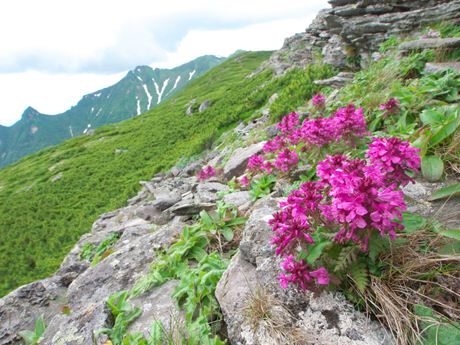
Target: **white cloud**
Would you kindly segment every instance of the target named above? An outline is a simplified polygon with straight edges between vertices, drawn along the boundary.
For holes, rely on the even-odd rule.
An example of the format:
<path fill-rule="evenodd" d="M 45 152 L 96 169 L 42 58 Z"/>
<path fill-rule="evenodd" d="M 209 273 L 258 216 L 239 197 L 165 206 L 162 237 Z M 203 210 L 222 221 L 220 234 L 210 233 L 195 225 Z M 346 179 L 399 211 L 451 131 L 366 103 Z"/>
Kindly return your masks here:
<path fill-rule="evenodd" d="M 17 0 L 0 3 L 0 91 L 2 95 L 2 103 L 0 107 L 0 124 L 12 124 L 27 106 L 32 106 L 41 112 L 54 114 L 65 110 L 78 101 L 84 93 L 91 92 L 117 81 L 115 76 L 139 65 L 148 64 L 157 67 L 172 67 L 204 54 L 227 55 L 238 49 L 253 50 L 268 50 L 280 48 L 285 38 L 304 29 L 320 9 L 328 6 L 326 0 L 315 1 L 293 0 L 232 0 L 196 0 L 192 1 L 174 0 L 163 1 L 139 0 L 124 1 L 112 0 L 81 0 L 77 1 L 47 0 Z"/>

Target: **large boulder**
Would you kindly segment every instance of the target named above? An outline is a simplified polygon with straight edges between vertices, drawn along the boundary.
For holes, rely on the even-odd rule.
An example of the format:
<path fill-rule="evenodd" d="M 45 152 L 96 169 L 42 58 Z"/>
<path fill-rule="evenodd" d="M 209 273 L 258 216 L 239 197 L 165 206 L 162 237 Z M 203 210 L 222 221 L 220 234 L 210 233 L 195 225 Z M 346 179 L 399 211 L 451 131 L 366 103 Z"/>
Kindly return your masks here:
<path fill-rule="evenodd" d="M 248 161 L 251 156 L 262 152 L 263 146 L 266 142 L 258 142 L 260 143 L 253 144 L 249 146 L 244 148 L 237 148 L 233 154 L 227 162 L 224 167 L 224 175 L 227 179 L 231 179 L 233 177 L 238 176 L 244 173 Z"/>

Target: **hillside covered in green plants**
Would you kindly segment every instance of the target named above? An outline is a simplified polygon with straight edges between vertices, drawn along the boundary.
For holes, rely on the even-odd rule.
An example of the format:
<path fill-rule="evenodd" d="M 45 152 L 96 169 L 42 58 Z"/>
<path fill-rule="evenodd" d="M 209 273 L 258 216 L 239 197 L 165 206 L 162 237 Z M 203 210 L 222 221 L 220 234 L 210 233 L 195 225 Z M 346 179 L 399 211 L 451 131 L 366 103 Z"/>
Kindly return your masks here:
<path fill-rule="evenodd" d="M 163 171 L 174 165 L 180 158 L 197 154 L 209 147 L 221 134 L 242 120 L 248 120 L 253 116 L 258 116 L 257 111 L 275 91 L 291 87 L 294 91 L 288 100 L 295 104 L 312 95 L 318 89 L 311 81 L 332 75 L 329 67 L 313 68 L 305 71 L 294 70 L 281 78 L 274 79 L 271 71 L 267 70 L 249 78 L 248 75 L 270 56 L 270 52 L 239 53 L 191 83 L 186 89 L 149 112 L 134 119 L 97 129 L 94 135 L 70 139 L 61 145 L 47 149 L 32 155 L 0 171 L 0 290 L 1 295 L 22 284 L 48 275 L 58 268 L 64 256 L 82 234 L 90 230 L 91 225 L 99 214 L 121 206 L 139 189 L 139 181 L 147 179 L 159 171 Z M 198 106 L 206 100 L 210 101 L 211 106 L 203 112 L 198 112 Z M 185 114 L 190 104 L 194 110 L 191 116 Z"/>

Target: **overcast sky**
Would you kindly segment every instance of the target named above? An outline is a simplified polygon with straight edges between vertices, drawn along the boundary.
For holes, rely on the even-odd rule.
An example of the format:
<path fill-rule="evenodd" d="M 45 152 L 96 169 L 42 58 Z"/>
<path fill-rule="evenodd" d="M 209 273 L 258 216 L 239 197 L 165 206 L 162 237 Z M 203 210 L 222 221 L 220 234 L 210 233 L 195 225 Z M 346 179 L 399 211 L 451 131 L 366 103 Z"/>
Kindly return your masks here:
<path fill-rule="evenodd" d="M 273 50 L 281 47 L 285 38 L 305 29 L 321 8 L 328 7 L 327 0 L 180 0 L 131 0 L 127 1 L 107 0 L 13 0 L 0 3 L 0 125 L 10 125 L 17 121 L 26 107 L 32 106 L 44 114 L 56 114 L 64 111 L 76 104 L 83 95 L 113 84 L 137 65 L 149 65 L 153 67 L 174 67 L 205 54 L 227 56 L 238 49 L 251 50 Z"/>

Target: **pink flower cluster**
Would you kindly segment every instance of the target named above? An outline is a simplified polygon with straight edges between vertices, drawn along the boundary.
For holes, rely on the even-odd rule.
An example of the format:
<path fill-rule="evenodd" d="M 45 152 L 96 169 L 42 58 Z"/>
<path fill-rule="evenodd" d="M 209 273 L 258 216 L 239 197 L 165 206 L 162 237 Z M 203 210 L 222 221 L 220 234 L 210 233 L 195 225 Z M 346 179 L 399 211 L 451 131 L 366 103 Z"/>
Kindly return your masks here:
<path fill-rule="evenodd" d="M 312 103 L 315 107 L 319 108 L 323 108 L 325 107 L 325 103 L 326 99 L 324 95 L 320 94 L 315 94 L 312 99 Z"/>
<path fill-rule="evenodd" d="M 400 111 L 400 104 L 399 100 L 394 98 L 390 98 L 386 103 L 380 105 L 379 107 L 380 109 L 385 111 L 385 117 L 390 115 L 394 115 L 399 113 Z"/>
<path fill-rule="evenodd" d="M 284 116 L 281 121 L 277 126 L 281 131 L 283 134 L 287 134 L 291 133 L 294 128 L 299 125 L 299 117 L 297 113 L 293 112 L 288 115 Z"/>
<path fill-rule="evenodd" d="M 354 142 L 356 138 L 361 138 L 368 134 L 362 107 L 357 109 L 351 104 L 346 107 L 338 109 L 334 115 L 330 117 L 322 117 L 304 120 L 301 126 L 299 126 L 298 117 L 293 113 L 283 118 L 282 122 L 278 125 L 282 132 L 282 135 L 276 137 L 272 140 L 266 143 L 264 147 L 264 152 L 275 152 L 281 150 L 289 144 L 294 145 L 300 144 L 318 146 L 320 147 L 344 139 L 347 143 Z"/>
<path fill-rule="evenodd" d="M 385 177 L 385 182 L 388 184 L 395 183 L 405 185 L 412 181 L 412 178 L 405 173 L 408 171 L 418 171 L 420 167 L 420 158 L 418 154 L 420 149 L 412 147 L 406 142 L 393 137 L 394 138 L 374 138 L 368 149 L 367 156 L 372 164 L 381 170 Z"/>
<path fill-rule="evenodd" d="M 411 179 L 405 174 L 406 170 L 418 171 L 420 162 L 415 149 L 395 138 L 374 140 L 367 153 L 369 160 L 353 159 L 343 155 L 329 156 L 317 166 L 318 181 L 303 183 L 298 190 L 291 192 L 286 201 L 280 204 L 281 210 L 275 214 L 269 222 L 274 233 L 272 243 L 276 248 L 276 254 L 284 258 L 282 265 L 283 272 L 279 278 L 282 286 L 286 287 L 290 282 L 304 289 L 311 289 L 313 283 L 321 285 L 330 283 L 327 271 L 323 266 L 314 272 L 303 260 L 296 261 L 294 257 L 298 250 L 307 251 L 314 242 L 313 235 L 318 228 L 328 229 L 334 233 L 334 240 L 338 243 L 356 243 L 364 252 L 368 250 L 369 240 L 372 233 L 377 232 L 382 236 L 388 236 L 393 240 L 396 236 L 396 232 L 403 228 L 400 222 L 402 218 L 401 212 L 406 208 L 402 192 L 398 185 L 406 183 Z"/>
<path fill-rule="evenodd" d="M 198 179 L 201 180 L 206 180 L 216 175 L 216 171 L 215 168 L 209 165 L 201 169 L 198 174 Z"/>
<path fill-rule="evenodd" d="M 329 275 L 326 269 L 322 267 L 314 271 L 310 271 L 310 267 L 304 260 L 296 261 L 292 255 L 286 257 L 282 264 L 283 270 L 287 273 L 281 273 L 279 279 L 281 287 L 287 288 L 290 283 L 297 284 L 300 288 L 304 290 L 311 289 L 311 285 L 314 281 L 318 285 L 329 285 Z"/>

